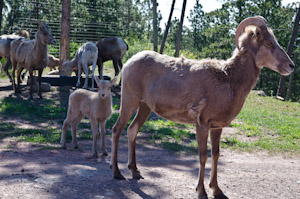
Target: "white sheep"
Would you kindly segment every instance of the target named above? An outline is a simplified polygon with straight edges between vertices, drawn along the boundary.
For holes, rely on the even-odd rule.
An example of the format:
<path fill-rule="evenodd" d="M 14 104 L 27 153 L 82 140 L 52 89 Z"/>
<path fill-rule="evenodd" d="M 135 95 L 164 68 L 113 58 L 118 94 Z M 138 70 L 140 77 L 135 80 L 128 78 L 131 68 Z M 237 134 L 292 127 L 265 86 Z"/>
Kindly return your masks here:
<path fill-rule="evenodd" d="M 95 43 L 91 42 L 87 42 L 80 47 L 76 53 L 74 58 L 70 61 L 68 61 L 64 62 L 62 66 L 62 70 L 67 71 L 71 71 L 77 67 L 78 67 L 78 75 L 77 73 L 78 79 L 76 84 L 76 88 L 80 86 L 81 68 L 83 68 L 83 70 L 86 76 L 85 81 L 85 82 L 82 88 L 86 89 L 88 85 L 89 71 L 88 65 L 92 65 L 92 91 L 94 91 L 94 73 L 96 66 L 98 55 L 98 49 Z"/>
<path fill-rule="evenodd" d="M 76 131 L 78 123 L 80 122 L 83 116 L 89 117 L 93 134 L 93 142 L 92 151 L 94 156 L 97 157 L 98 156 L 97 149 L 98 127 L 98 122 L 101 130 L 101 147 L 102 155 L 107 155 L 105 147 L 105 129 L 106 121 L 110 118 L 112 111 L 112 104 L 111 89 L 112 85 L 116 83 L 118 77 L 115 77 L 112 81 L 99 79 L 96 75 L 95 78 L 98 87 L 98 91 L 97 93 L 82 89 L 78 89 L 71 94 L 69 98 L 69 106 L 68 110 L 67 117 L 64 121 L 62 129 L 61 142 L 62 147 L 66 149 L 66 131 L 69 125 L 71 125 L 72 139 L 72 143 L 74 148 L 78 148 L 76 136 Z"/>

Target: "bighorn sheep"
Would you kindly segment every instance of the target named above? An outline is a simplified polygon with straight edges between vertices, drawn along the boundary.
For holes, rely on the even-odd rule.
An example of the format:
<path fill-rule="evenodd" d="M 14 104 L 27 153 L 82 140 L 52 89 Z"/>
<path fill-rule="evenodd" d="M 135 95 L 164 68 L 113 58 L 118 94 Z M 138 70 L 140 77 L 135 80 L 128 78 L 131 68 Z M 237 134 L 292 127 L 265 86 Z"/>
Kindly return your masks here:
<path fill-rule="evenodd" d="M 98 123 L 100 124 L 101 134 L 101 150 L 103 155 L 107 155 L 105 147 L 105 126 L 107 121 L 111 115 L 112 111 L 112 106 L 111 87 L 117 80 L 116 76 L 112 81 L 106 80 L 100 80 L 96 75 L 95 77 L 98 88 L 98 94 L 87 90 L 79 89 L 73 92 L 69 97 L 69 106 L 68 110 L 67 117 L 64 121 L 62 129 L 61 142 L 63 148 L 66 148 L 66 131 L 69 125 L 71 125 L 72 137 L 72 143 L 74 148 L 78 148 L 76 137 L 76 129 L 78 124 L 81 120 L 83 116 L 87 116 L 90 120 L 93 134 L 93 140 L 92 151 L 94 156 L 98 157 L 97 149 L 98 127 Z"/>
<path fill-rule="evenodd" d="M 94 73 L 96 66 L 98 54 L 98 48 L 97 48 L 95 43 L 91 42 L 89 42 L 84 44 L 80 47 L 76 53 L 74 58 L 70 61 L 68 61 L 64 62 L 62 66 L 62 70 L 68 71 L 72 71 L 74 68 L 78 67 L 78 75 L 77 73 L 78 79 L 76 84 L 76 88 L 80 86 L 81 69 L 82 67 L 86 77 L 85 82 L 83 86 L 84 89 L 86 89 L 88 85 L 89 71 L 89 65 L 92 65 L 92 89 L 94 92 Z"/>
<path fill-rule="evenodd" d="M 119 73 L 119 66 L 121 70 L 123 65 L 122 63 L 122 59 L 124 55 L 128 49 L 128 46 L 126 42 L 122 39 L 118 37 L 110 37 L 99 40 L 96 44 L 98 48 L 98 61 L 97 61 L 100 78 L 103 78 L 103 63 L 112 59 L 116 77 Z"/>
<path fill-rule="evenodd" d="M 25 68 L 29 70 L 31 82 L 30 89 L 30 99 L 32 99 L 32 95 L 33 91 L 32 89 L 33 83 L 33 70 L 38 70 L 38 75 L 39 89 L 38 94 L 40 98 L 42 98 L 41 91 L 41 77 L 43 70 L 48 64 L 48 45 L 50 44 L 52 45 L 56 43 L 55 39 L 52 35 L 51 30 L 45 22 L 38 22 L 39 26 L 35 36 L 35 40 L 16 40 L 11 43 L 11 55 L 13 83 L 13 88 L 15 93 L 20 92 L 20 76 L 23 69 Z M 18 65 L 19 67 L 17 73 L 17 88 L 15 82 L 15 71 Z"/>
<path fill-rule="evenodd" d="M 24 38 L 28 38 L 29 36 L 29 35 L 28 31 L 24 30 L 19 31 L 18 35 L 14 34 L 8 35 L 4 35 L 0 36 L 0 61 L 2 58 L 6 58 L 6 62 L 4 67 L 4 71 L 8 77 L 11 82 L 12 80 L 12 79 L 9 73 L 8 74 L 8 69 L 11 64 L 10 53 L 10 46 L 11 42 L 17 39 Z M 0 74 L 1 72 L 1 67 L 0 69 Z"/>
<path fill-rule="evenodd" d="M 120 114 L 112 130 L 112 149 L 111 166 L 114 179 L 124 179 L 118 168 L 117 157 L 118 142 L 122 131 L 137 108 L 138 110 L 127 131 L 128 135 L 129 153 L 128 167 L 131 171 L 133 178 L 142 178 L 136 166 L 135 147 L 137 133 L 152 111 L 165 118 L 180 123 L 196 124 L 196 137 L 200 161 L 199 178 L 197 186 L 198 198 L 207 199 L 207 195 L 204 186 L 204 176 L 207 157 L 207 142 L 209 130 L 212 149 L 212 164 L 210 184 L 215 198 L 223 199 L 227 198 L 220 189 L 217 182 L 217 164 L 219 156 L 219 145 L 222 128 L 228 126 L 240 111 L 250 91 L 255 85 L 263 65 L 283 75 L 289 75 L 293 70 L 294 64 L 278 43 L 271 29 L 267 27 L 266 20 L 262 17 L 251 17 L 242 21 L 237 28 L 235 39 L 237 48 L 233 53 L 232 57 L 227 60 L 218 60 L 206 59 L 198 61 L 181 58 L 174 58 L 149 51 L 140 52 L 128 60 L 123 69 L 122 74 L 121 105 Z"/>

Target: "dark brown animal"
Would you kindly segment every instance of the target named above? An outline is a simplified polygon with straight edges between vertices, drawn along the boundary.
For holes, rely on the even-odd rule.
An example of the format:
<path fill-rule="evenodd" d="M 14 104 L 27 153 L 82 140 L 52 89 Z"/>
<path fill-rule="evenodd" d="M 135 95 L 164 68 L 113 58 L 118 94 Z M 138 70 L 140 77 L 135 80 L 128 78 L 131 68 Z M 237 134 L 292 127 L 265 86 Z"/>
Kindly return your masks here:
<path fill-rule="evenodd" d="M 11 53 L 12 71 L 12 76 L 13 88 L 16 93 L 20 92 L 20 76 L 23 69 L 25 68 L 29 70 L 30 77 L 31 81 L 30 88 L 30 97 L 32 100 L 32 96 L 33 90 L 32 91 L 33 82 L 33 70 L 38 70 L 38 75 L 39 89 L 38 94 L 40 98 L 42 98 L 41 91 L 41 77 L 43 70 L 48 64 L 48 45 L 57 43 L 54 38 L 48 25 L 44 22 L 39 22 L 39 27 L 35 36 L 35 40 L 16 40 L 11 43 L 11 48 L 10 55 Z M 18 65 L 19 67 L 17 73 L 17 88 L 15 82 L 15 71 Z"/>
<path fill-rule="evenodd" d="M 122 39 L 118 37 L 108 37 L 110 38 L 106 38 L 102 39 L 96 43 L 98 50 L 98 59 L 97 61 L 99 74 L 101 79 L 103 78 L 103 63 L 109 60 L 112 60 L 115 72 L 115 76 L 117 76 L 122 68 L 123 64 L 122 63 L 122 59 L 124 55 L 128 49 L 128 46 L 126 42 Z"/>
<path fill-rule="evenodd" d="M 117 162 L 117 154 L 119 138 L 122 131 L 130 119 L 133 113 L 137 110 L 135 117 L 127 131 L 128 135 L 129 153 L 128 167 L 131 171 L 133 177 L 138 179 L 142 177 L 136 166 L 135 148 L 137 133 L 152 111 L 164 118 L 180 123 L 194 124 L 196 128 L 196 136 L 200 161 L 199 177 L 197 187 L 198 199 L 208 199 L 204 186 L 205 165 L 207 160 L 207 145 L 209 131 L 212 149 L 212 166 L 209 186 L 213 191 L 213 197 L 220 199 L 228 199 L 217 184 L 217 167 L 219 155 L 219 145 L 222 128 L 228 126 L 240 111 L 248 94 L 255 85 L 263 65 L 283 75 L 289 75 L 293 70 L 294 64 L 278 43 L 271 29 L 267 27 L 265 19 L 261 17 L 250 17 L 240 23 L 236 32 L 236 49 L 229 60 L 215 60 L 209 59 L 199 60 L 190 60 L 183 58 L 175 58 L 149 51 L 140 52 L 128 60 L 123 69 L 122 74 L 121 105 L 119 117 L 112 129 L 112 150 L 111 165 L 113 177 L 117 179 L 124 179 L 119 170 Z"/>

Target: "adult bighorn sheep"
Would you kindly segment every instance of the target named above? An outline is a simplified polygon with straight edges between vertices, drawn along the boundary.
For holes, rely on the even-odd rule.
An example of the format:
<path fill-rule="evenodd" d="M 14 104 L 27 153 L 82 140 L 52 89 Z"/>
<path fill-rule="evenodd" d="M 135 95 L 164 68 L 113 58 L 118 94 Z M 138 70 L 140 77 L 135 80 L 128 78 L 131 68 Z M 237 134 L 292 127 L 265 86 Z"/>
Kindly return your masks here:
<path fill-rule="evenodd" d="M 33 79 L 34 81 L 33 74 L 33 70 L 38 70 L 38 74 L 39 90 L 38 92 L 39 98 L 42 98 L 41 91 L 41 77 L 43 70 L 48 64 L 48 45 L 50 44 L 52 45 L 56 43 L 55 39 L 52 35 L 51 30 L 45 22 L 38 22 L 39 26 L 35 36 L 35 40 L 16 40 L 11 43 L 11 48 L 10 55 L 11 53 L 12 71 L 12 76 L 13 88 L 15 93 L 20 92 L 20 76 L 23 69 L 25 68 L 29 70 L 30 78 L 31 82 L 30 87 L 30 99 L 32 99 L 32 95 Z M 17 79 L 17 88 L 15 82 L 15 71 L 18 64 Z"/>
<path fill-rule="evenodd" d="M 279 45 L 271 29 L 267 27 L 266 20 L 262 17 L 251 17 L 242 21 L 238 26 L 235 37 L 236 48 L 229 60 L 215 60 L 209 59 L 199 60 L 190 60 L 183 58 L 175 58 L 149 51 L 140 52 L 128 60 L 123 69 L 122 74 L 121 105 L 119 118 L 113 127 L 111 167 L 114 179 L 124 179 L 118 167 L 117 158 L 117 153 L 119 138 L 123 129 L 126 125 L 134 112 L 138 109 L 134 119 L 127 130 L 128 135 L 129 153 L 128 167 L 131 171 L 133 178 L 142 178 L 136 166 L 135 148 L 137 133 L 152 111 L 164 118 L 180 123 L 196 124 L 196 137 L 200 161 L 199 177 L 197 187 L 198 199 L 208 199 L 204 186 L 204 176 L 207 157 L 207 142 L 209 130 L 212 149 L 212 166 L 209 186 L 213 191 L 213 197 L 220 199 L 227 199 L 219 187 L 217 181 L 217 164 L 219 156 L 219 145 L 222 128 L 228 126 L 240 111 L 248 94 L 255 85 L 263 65 L 283 75 L 289 75 L 293 70 L 294 65 L 286 53 Z"/>
<path fill-rule="evenodd" d="M 98 50 L 98 59 L 97 61 L 100 78 L 103 78 L 103 63 L 109 60 L 112 60 L 115 72 L 115 76 L 117 76 L 122 68 L 123 64 L 122 63 L 122 59 L 124 55 L 128 49 L 128 46 L 126 42 L 122 39 L 118 37 L 109 37 L 100 40 L 96 43 Z"/>
<path fill-rule="evenodd" d="M 11 82 L 12 80 L 12 79 L 8 71 L 9 66 L 11 65 L 10 52 L 10 45 L 12 41 L 23 38 L 28 38 L 29 36 L 29 35 L 28 31 L 24 30 L 20 30 L 22 31 L 19 31 L 18 35 L 14 34 L 6 35 L 1 35 L 0 38 L 0 61 L 2 58 L 6 58 L 6 62 L 4 67 L 4 71 L 9 79 Z M 1 72 L 1 67 L 0 69 L 0 74 Z"/>

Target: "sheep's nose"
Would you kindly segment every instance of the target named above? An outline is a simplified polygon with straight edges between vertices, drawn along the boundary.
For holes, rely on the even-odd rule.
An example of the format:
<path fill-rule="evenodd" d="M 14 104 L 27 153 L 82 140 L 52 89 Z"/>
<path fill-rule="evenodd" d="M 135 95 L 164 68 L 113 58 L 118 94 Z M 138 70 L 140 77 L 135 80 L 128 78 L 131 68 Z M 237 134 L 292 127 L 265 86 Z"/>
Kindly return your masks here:
<path fill-rule="evenodd" d="M 105 94 L 102 94 L 102 97 L 105 97 Z"/>
<path fill-rule="evenodd" d="M 294 69 L 295 67 L 295 65 L 293 64 L 288 65 L 290 66 L 290 68 Z"/>

